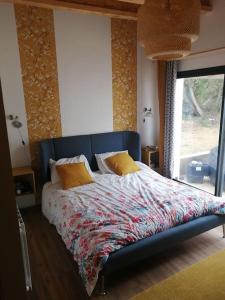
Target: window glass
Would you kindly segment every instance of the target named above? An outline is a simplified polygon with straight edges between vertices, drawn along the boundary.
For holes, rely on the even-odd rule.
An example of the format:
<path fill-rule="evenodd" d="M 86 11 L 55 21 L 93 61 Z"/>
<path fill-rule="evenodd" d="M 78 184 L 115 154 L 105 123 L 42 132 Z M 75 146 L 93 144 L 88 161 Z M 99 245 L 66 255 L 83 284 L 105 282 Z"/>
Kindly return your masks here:
<path fill-rule="evenodd" d="M 175 145 L 176 149 L 175 174 L 178 179 L 196 187 L 211 193 L 215 194 L 215 184 L 217 165 L 217 160 L 220 126 L 224 79 L 224 75 L 212 75 L 205 76 L 177 79 L 176 97 L 177 109 L 176 128 L 178 139 Z"/>

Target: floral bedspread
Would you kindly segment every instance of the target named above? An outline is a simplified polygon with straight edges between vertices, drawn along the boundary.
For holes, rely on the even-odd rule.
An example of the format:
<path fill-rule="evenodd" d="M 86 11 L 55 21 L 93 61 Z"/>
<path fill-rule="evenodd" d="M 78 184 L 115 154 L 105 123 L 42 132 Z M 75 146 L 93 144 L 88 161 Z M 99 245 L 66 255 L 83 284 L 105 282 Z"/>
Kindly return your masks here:
<path fill-rule="evenodd" d="M 142 169 L 141 171 L 122 177 L 115 175 L 95 175 L 95 183 L 64 191 L 59 187 L 52 189 L 52 191 L 44 195 L 43 212 L 50 222 L 54 224 L 66 245 L 73 255 L 75 260 L 78 264 L 80 274 L 83 280 L 88 294 L 91 294 L 96 284 L 99 273 L 107 259 L 110 253 L 119 249 L 124 246 L 172 227 L 178 224 L 184 223 L 202 215 L 215 214 L 225 214 L 225 203 L 223 199 L 215 197 L 209 194 L 174 181 L 166 179 L 142 164 L 140 164 Z"/>

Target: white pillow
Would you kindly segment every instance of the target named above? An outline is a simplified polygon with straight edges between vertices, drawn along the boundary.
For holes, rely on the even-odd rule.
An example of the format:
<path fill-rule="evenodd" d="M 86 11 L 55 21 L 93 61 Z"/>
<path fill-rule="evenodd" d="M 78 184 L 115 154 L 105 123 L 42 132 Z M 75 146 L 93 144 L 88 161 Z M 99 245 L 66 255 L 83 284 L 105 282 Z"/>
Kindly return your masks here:
<path fill-rule="evenodd" d="M 67 164 L 84 162 L 88 172 L 89 172 L 90 176 L 93 177 L 93 174 L 90 168 L 89 163 L 87 159 L 84 155 L 80 155 L 75 157 L 69 158 L 63 158 L 56 161 L 52 159 L 49 160 L 51 175 L 51 180 L 52 184 L 54 184 L 60 182 L 60 178 L 56 169 L 56 166 L 59 165 Z"/>
<path fill-rule="evenodd" d="M 105 161 L 105 159 L 111 156 L 115 155 L 119 153 L 128 153 L 128 150 L 123 151 L 111 152 L 110 152 L 98 154 L 95 154 L 96 159 L 98 166 L 98 167 L 102 174 L 108 173 L 110 174 L 114 174 L 114 173 L 107 165 Z"/>

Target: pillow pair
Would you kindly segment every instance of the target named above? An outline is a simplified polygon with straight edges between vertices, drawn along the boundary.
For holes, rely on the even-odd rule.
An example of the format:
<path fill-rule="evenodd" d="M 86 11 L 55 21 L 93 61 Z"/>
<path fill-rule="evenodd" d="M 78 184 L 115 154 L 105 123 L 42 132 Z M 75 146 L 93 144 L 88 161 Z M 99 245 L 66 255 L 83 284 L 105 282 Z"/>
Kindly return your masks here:
<path fill-rule="evenodd" d="M 119 152 L 111 152 L 100 154 L 95 154 L 98 166 L 101 173 L 106 174 L 104 173 L 116 174 L 122 176 L 139 171 L 140 169 L 130 156 L 129 157 L 128 151 L 121 151 Z"/>
<path fill-rule="evenodd" d="M 51 179 L 51 181 L 54 185 L 54 183 L 61 182 L 63 186 L 63 189 L 67 189 L 91 183 L 93 182 L 93 174 L 91 170 L 88 162 L 85 156 L 84 155 L 80 155 L 72 158 L 64 158 L 57 161 L 50 159 Z"/>
<path fill-rule="evenodd" d="M 72 158 L 64 158 L 57 161 L 50 159 L 51 179 L 53 184 L 62 181 L 63 189 L 67 189 L 87 184 L 94 182 L 92 178 L 93 178 L 93 174 L 90 168 L 88 161 L 84 155 L 80 155 Z M 96 154 L 96 157 L 99 168 L 102 173 L 107 173 L 116 174 L 122 176 L 135 172 L 140 170 L 140 169 L 129 155 L 127 151 L 122 151 L 120 152 L 113 152 L 100 154 Z"/>

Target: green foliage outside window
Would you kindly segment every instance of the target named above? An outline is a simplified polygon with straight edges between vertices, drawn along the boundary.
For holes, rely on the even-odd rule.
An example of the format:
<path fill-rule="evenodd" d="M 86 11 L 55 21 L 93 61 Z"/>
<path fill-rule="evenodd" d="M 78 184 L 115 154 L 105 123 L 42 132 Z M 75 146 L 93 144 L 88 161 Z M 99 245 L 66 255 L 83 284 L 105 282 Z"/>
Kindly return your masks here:
<path fill-rule="evenodd" d="M 222 102 L 223 84 L 223 76 L 212 77 L 208 76 L 206 77 L 202 77 L 188 78 L 184 80 L 183 108 L 183 119 L 195 120 L 196 122 L 200 122 L 201 125 L 206 127 L 210 126 L 217 125 L 220 120 L 220 114 Z"/>

